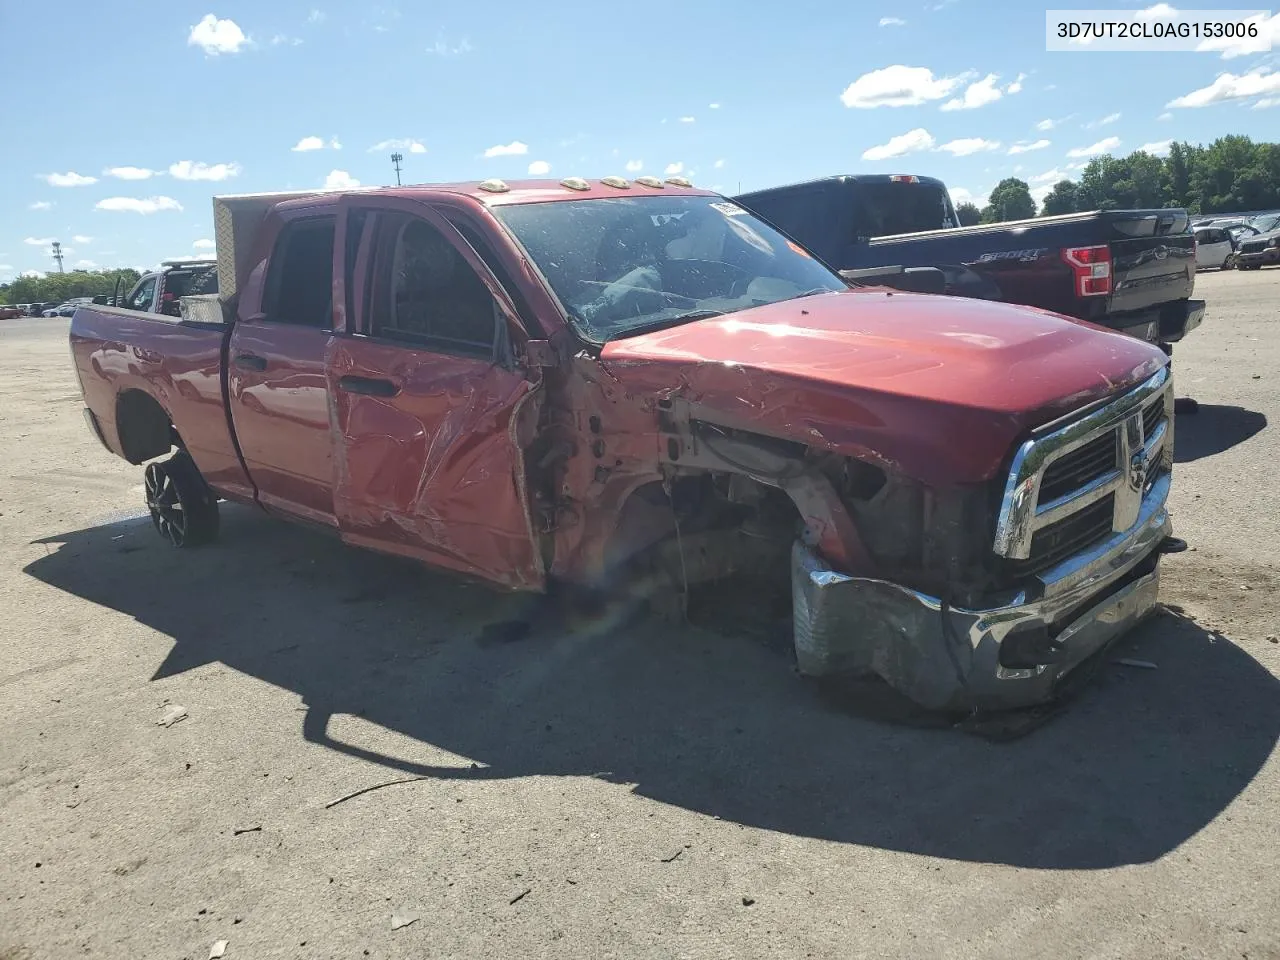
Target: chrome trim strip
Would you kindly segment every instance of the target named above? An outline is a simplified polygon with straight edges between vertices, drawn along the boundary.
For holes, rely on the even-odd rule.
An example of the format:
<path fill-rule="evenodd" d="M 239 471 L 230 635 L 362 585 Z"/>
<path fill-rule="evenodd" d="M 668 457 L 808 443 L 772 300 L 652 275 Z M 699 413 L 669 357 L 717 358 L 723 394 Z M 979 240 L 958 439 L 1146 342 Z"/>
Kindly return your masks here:
<path fill-rule="evenodd" d="M 1036 513 L 1037 526 L 1045 526 L 1053 523 L 1085 508 L 1102 499 L 1113 491 L 1123 478 L 1120 470 L 1113 470 L 1074 492 L 1058 498 L 1046 504 L 1037 506 Z"/>
<path fill-rule="evenodd" d="M 1117 499 L 1114 529 L 1121 530 L 1132 528 L 1139 512 L 1151 458 L 1142 435 L 1142 414 L 1147 406 L 1163 397 L 1166 407 L 1165 426 L 1172 414 L 1167 401 L 1172 379 L 1167 365 L 1134 389 L 1099 407 L 1086 408 L 1089 412 L 1048 433 L 1035 435 L 1020 446 L 1014 458 L 1002 500 L 993 547 L 995 554 L 1012 559 L 1028 559 L 1034 531 L 1075 511 L 1061 505 L 1066 498 L 1059 498 L 1041 510 L 1038 503 L 1040 485 L 1048 465 L 1121 426 L 1118 456 L 1119 479 L 1111 488 Z M 1103 495 L 1089 485 L 1067 496 L 1079 510 Z M 1140 450 L 1146 455 L 1138 462 L 1133 455 Z M 1140 472 L 1142 481 L 1129 491 Z"/>

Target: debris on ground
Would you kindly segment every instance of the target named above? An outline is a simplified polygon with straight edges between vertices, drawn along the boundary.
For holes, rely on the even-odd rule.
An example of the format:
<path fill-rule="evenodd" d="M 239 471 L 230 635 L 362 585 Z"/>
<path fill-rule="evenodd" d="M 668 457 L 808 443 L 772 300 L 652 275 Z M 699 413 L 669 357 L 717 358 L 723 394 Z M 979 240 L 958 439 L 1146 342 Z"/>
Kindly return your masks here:
<path fill-rule="evenodd" d="M 746 907 L 750 907 L 756 903 L 756 901 L 753 897 L 747 896 L 743 896 L 741 899 L 742 905 Z"/>
<path fill-rule="evenodd" d="M 209 955 L 209 960 L 217 960 L 224 957 L 229 941 L 225 940 L 218 940 L 212 946 Z"/>
<path fill-rule="evenodd" d="M 660 862 L 665 863 L 671 863 L 681 856 L 684 851 L 684 846 L 676 849 L 668 855 L 659 858 Z"/>
<path fill-rule="evenodd" d="M 1158 669 L 1158 665 L 1151 661 L 1129 658 L 1120 658 L 1115 661 L 1117 664 L 1141 669 L 1154 670 Z"/>
<path fill-rule="evenodd" d="M 324 809 L 329 809 L 347 801 L 373 791 L 379 790 L 389 786 L 417 782 L 432 778 L 426 777 L 411 777 L 382 782 L 356 791 L 339 798 L 326 804 Z"/>
<path fill-rule="evenodd" d="M 249 833 L 262 831 L 262 827 L 259 825 L 245 828 L 238 828 L 233 830 L 233 835 L 238 836 Z"/>
<path fill-rule="evenodd" d="M 420 921 L 420 914 L 409 912 L 399 913 L 394 911 L 391 918 L 391 930 L 398 930 Z"/>
<path fill-rule="evenodd" d="M 185 707 L 175 704 L 167 707 L 160 719 L 156 721 L 159 726 L 170 727 L 188 717 L 188 713 Z"/>
<path fill-rule="evenodd" d="M 509 900 L 509 904 L 513 905 L 524 899 L 526 897 L 532 892 L 532 888 L 525 888 Z"/>

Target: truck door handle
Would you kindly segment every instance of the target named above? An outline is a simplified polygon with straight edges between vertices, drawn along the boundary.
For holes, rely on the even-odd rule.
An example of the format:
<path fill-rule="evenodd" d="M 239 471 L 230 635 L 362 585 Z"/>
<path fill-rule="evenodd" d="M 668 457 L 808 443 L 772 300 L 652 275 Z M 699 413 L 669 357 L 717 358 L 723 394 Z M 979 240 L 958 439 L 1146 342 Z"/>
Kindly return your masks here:
<path fill-rule="evenodd" d="M 252 354 L 242 353 L 236 355 L 234 361 L 236 366 L 245 369 L 260 371 L 266 370 L 267 362 L 265 358 Z"/>
<path fill-rule="evenodd" d="M 396 384 L 389 380 L 349 375 L 340 378 L 338 386 L 348 392 L 374 396 L 389 397 L 395 396 L 399 392 L 399 388 Z"/>

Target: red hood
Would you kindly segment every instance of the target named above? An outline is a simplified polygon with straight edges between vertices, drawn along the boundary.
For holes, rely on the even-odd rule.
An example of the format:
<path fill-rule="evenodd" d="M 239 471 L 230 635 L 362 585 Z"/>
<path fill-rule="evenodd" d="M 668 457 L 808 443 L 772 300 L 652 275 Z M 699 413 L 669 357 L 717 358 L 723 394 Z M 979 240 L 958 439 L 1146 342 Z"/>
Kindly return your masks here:
<path fill-rule="evenodd" d="M 930 483 L 969 482 L 991 478 L 1000 468 L 1016 440 L 1029 429 L 1151 377 L 1168 359 L 1157 347 L 1087 323 L 1034 308 L 986 301 L 867 289 L 786 301 L 609 343 L 601 353 L 603 366 L 631 391 L 662 396 L 677 395 L 763 429 L 848 453 L 870 455 Z"/>

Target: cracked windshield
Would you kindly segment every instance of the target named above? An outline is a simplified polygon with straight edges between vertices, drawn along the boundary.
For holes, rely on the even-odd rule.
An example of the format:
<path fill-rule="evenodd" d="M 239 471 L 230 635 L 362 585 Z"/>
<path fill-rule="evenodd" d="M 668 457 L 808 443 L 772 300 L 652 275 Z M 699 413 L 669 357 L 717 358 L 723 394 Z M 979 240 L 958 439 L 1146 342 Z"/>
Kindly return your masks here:
<path fill-rule="evenodd" d="M 704 196 L 601 199 L 559 203 L 537 203 L 498 207 L 496 212 L 539 268 L 585 338 L 598 343 L 684 322 L 793 298 L 846 289 L 846 283 L 801 248 L 734 203 Z"/>

